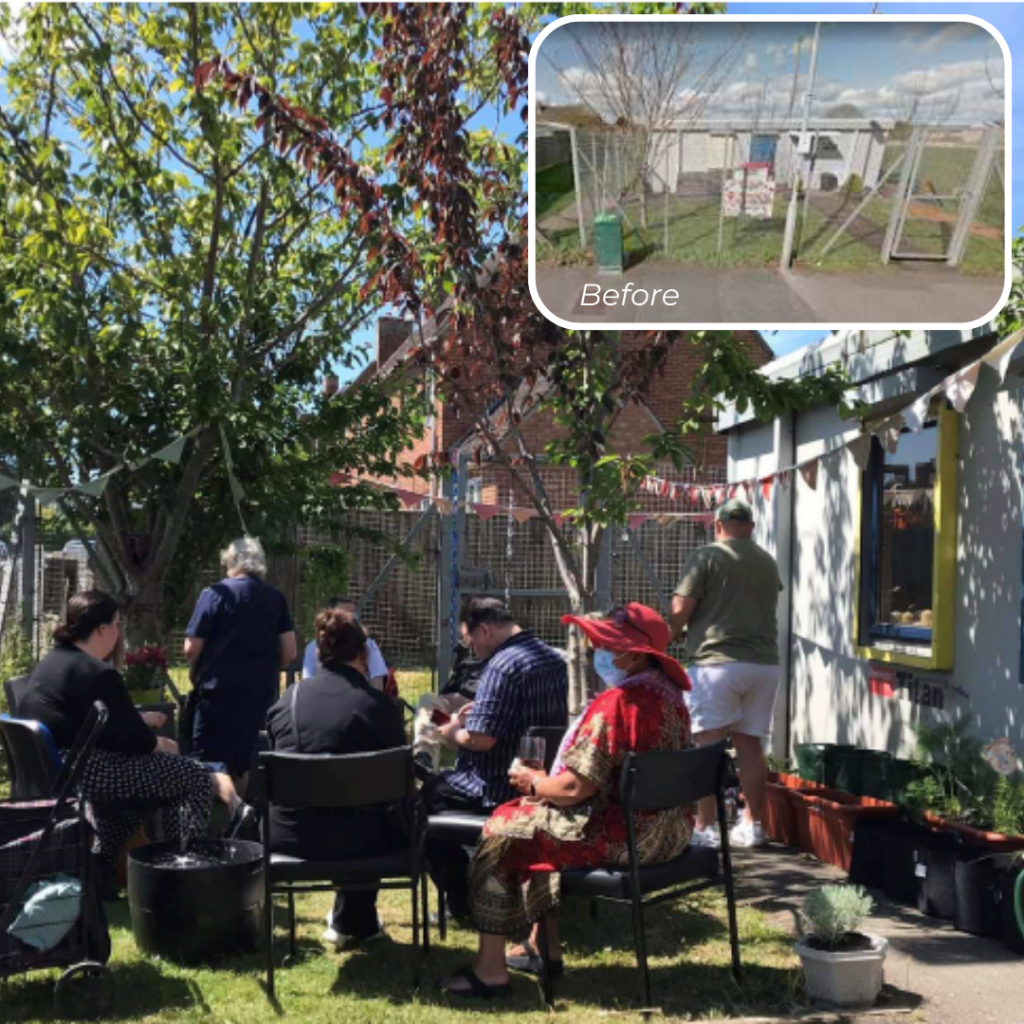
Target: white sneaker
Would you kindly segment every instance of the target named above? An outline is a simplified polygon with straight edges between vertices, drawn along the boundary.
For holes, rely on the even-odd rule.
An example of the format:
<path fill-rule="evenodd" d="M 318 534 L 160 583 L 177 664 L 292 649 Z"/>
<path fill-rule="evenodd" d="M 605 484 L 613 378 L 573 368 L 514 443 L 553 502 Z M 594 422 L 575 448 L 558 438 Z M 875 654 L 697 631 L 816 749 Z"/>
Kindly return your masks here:
<path fill-rule="evenodd" d="M 717 825 L 712 825 L 707 828 L 702 830 L 694 828 L 690 842 L 691 846 L 719 849 L 721 845 L 721 839 L 719 830 Z"/>
<path fill-rule="evenodd" d="M 385 931 L 378 917 L 378 931 L 372 935 L 367 937 L 351 936 L 339 933 L 332 926 L 332 912 L 327 912 L 326 921 L 327 926 L 321 937 L 322 941 L 333 944 L 338 952 L 354 949 L 384 937 Z"/>
<path fill-rule="evenodd" d="M 743 848 L 753 848 L 762 847 L 767 844 L 767 839 L 761 822 L 753 822 L 745 818 L 741 823 L 734 827 L 729 834 L 731 845 Z"/>

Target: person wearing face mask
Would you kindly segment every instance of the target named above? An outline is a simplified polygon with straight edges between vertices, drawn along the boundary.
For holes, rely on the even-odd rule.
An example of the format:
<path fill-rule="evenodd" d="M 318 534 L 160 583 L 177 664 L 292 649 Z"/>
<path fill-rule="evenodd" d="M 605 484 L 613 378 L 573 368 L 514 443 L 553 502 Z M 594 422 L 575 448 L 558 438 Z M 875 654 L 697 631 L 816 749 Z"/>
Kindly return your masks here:
<path fill-rule="evenodd" d="M 521 796 L 498 807 L 488 820 L 470 866 L 469 878 L 472 918 L 480 934 L 477 958 L 446 982 L 446 992 L 487 1000 L 509 994 L 509 969 L 539 973 L 541 962 L 537 947 L 540 919 L 546 920 L 552 970 L 562 971 L 562 954 L 557 931 L 560 870 L 576 867 L 625 864 L 628 857 L 626 821 L 618 802 L 619 776 L 629 754 L 661 750 L 682 750 L 690 746 L 690 724 L 684 694 L 691 684 L 681 664 L 666 653 L 670 638 L 669 626 L 656 611 L 640 603 L 631 603 L 602 619 L 567 615 L 561 622 L 578 626 L 595 649 L 594 666 L 604 686 L 568 728 L 550 773 L 515 765 L 509 772 L 510 783 Z M 637 845 L 644 864 L 661 863 L 681 854 L 691 839 L 692 817 L 681 808 L 637 814 Z M 506 952 L 507 935 L 531 929 L 529 940 Z"/>
<path fill-rule="evenodd" d="M 315 675 L 291 686 L 268 713 L 268 734 L 272 750 L 279 752 L 340 755 L 374 752 L 405 746 L 406 741 L 402 714 L 393 700 L 370 684 L 366 632 L 343 606 L 321 611 L 314 621 L 319 667 Z M 270 805 L 272 853 L 312 860 L 379 856 L 404 838 L 393 834 L 386 809 L 288 807 Z M 351 949 L 383 935 L 376 908 L 377 891 L 338 893 L 322 938 L 340 949 Z"/>
<path fill-rule="evenodd" d="M 126 844 L 136 833 L 147 809 L 164 808 L 163 823 L 167 840 L 178 843 L 205 834 L 214 796 L 224 802 L 232 813 L 232 834 L 251 818 L 252 810 L 241 801 L 228 775 L 210 772 L 196 761 L 179 755 L 176 742 L 153 733 L 165 722 L 163 714 L 137 712 L 119 673 L 108 661 L 121 639 L 121 618 L 116 600 L 100 590 L 75 593 L 68 602 L 63 620 L 54 631 L 55 647 L 43 658 L 32 673 L 18 709 L 21 717 L 41 722 L 50 730 L 60 750 L 70 750 L 95 701 L 103 701 L 110 715 L 82 774 L 82 795 L 92 805 L 99 864 L 105 880 L 112 878 L 113 866 Z"/>

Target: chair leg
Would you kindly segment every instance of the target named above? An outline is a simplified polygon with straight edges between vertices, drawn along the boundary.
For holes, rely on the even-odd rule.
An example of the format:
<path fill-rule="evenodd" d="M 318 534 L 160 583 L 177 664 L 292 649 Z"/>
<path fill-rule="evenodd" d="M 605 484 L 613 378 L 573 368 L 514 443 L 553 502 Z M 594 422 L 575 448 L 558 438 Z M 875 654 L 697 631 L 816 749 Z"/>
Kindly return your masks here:
<path fill-rule="evenodd" d="M 420 932 L 419 909 L 420 898 L 415 882 L 410 886 L 412 915 L 413 943 L 413 948 L 418 948 L 420 944 Z"/>
<path fill-rule="evenodd" d="M 421 909 L 423 921 L 423 950 L 424 954 L 428 954 L 430 950 L 429 895 L 429 884 L 427 876 L 424 873 L 419 880 L 421 901 Z"/>
<path fill-rule="evenodd" d="M 548 1008 L 554 1008 L 554 981 L 550 967 L 549 948 L 549 940 L 546 919 L 546 915 L 541 917 L 538 923 L 538 950 L 542 963 L 541 974 L 545 1003 Z"/>
<path fill-rule="evenodd" d="M 290 891 L 288 894 L 289 916 L 289 955 L 294 958 L 296 951 L 296 916 L 294 894 Z"/>
<path fill-rule="evenodd" d="M 446 941 L 447 935 L 447 914 L 446 899 L 443 887 L 437 885 L 438 925 L 439 938 L 442 942 Z"/>
<path fill-rule="evenodd" d="M 274 919 L 273 896 L 269 893 L 265 900 L 264 911 L 265 966 L 266 970 L 266 978 L 268 995 L 273 998 L 275 994 L 274 962 L 273 953 Z"/>
<path fill-rule="evenodd" d="M 736 908 L 733 882 L 731 870 L 727 869 L 725 875 L 725 887 L 727 903 L 727 909 L 730 937 L 732 972 L 733 979 L 739 985 L 742 979 L 742 973 L 740 957 Z"/>
<path fill-rule="evenodd" d="M 635 945 L 638 965 L 642 978 L 643 1009 L 651 1008 L 651 998 L 649 972 L 647 958 L 645 928 L 644 924 L 642 896 L 634 888 L 633 897 L 633 921 Z"/>

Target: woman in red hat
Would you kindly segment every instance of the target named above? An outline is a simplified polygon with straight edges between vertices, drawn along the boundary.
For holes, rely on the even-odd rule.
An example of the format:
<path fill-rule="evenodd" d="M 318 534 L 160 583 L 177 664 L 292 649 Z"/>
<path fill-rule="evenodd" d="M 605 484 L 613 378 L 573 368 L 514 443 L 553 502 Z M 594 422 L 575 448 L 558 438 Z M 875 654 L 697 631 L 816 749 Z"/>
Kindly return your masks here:
<path fill-rule="evenodd" d="M 626 821 L 617 801 L 619 774 L 628 754 L 660 750 L 681 750 L 690 746 L 690 719 L 682 694 L 691 684 L 682 665 L 666 653 L 671 630 L 659 613 L 640 603 L 631 603 L 603 618 L 565 616 L 562 622 L 580 627 L 594 649 L 594 667 L 604 686 L 567 731 L 550 774 L 518 766 L 510 770 L 510 780 L 523 797 L 498 807 L 487 822 L 469 871 L 473 917 L 481 934 L 477 958 L 445 983 L 448 992 L 487 1000 L 510 992 L 508 968 L 539 973 L 536 924 L 547 914 L 551 963 L 557 973 L 563 967 L 555 913 L 559 900 L 559 870 L 576 867 L 623 864 L 627 859 Z M 637 846 L 645 863 L 658 863 L 678 856 L 688 845 L 692 830 L 692 816 L 678 809 L 637 814 Z M 533 926 L 532 937 L 506 956 L 506 936 Z"/>

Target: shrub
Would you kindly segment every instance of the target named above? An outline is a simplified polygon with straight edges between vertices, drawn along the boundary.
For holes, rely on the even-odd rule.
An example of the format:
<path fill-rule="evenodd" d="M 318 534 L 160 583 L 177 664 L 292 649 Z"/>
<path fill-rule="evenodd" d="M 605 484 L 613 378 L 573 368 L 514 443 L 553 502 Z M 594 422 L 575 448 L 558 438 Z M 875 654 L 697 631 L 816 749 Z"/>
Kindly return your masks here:
<path fill-rule="evenodd" d="M 848 194 L 861 194 L 864 190 L 864 185 L 863 180 L 860 175 L 853 173 L 846 181 L 844 188 Z"/>
<path fill-rule="evenodd" d="M 857 931 L 862 921 L 872 910 L 873 900 L 860 886 L 840 885 L 824 885 L 814 890 L 805 898 L 801 910 L 801 915 L 809 931 L 821 944 L 830 949 L 836 948 L 848 934 Z"/>

